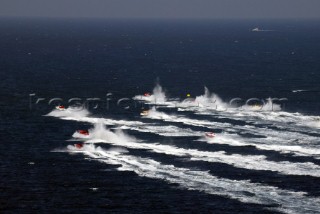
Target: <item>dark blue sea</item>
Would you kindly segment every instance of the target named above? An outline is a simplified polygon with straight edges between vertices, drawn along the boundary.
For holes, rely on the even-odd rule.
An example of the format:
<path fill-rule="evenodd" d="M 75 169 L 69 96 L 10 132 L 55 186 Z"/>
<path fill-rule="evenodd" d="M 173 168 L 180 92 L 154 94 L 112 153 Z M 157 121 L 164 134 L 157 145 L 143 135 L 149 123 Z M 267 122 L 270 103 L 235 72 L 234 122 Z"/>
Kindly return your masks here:
<path fill-rule="evenodd" d="M 0 18 L 0 31 L 0 213 L 320 213 L 320 193 L 320 24 L 319 20 L 122 20 L 74 19 L 46 19 Z M 80 135 L 76 130 L 89 130 L 89 135 Z M 59 104 L 66 107 L 61 110 L 55 109 Z M 213 138 L 207 133 L 215 133 Z M 139 114 L 146 110 L 146 115 Z"/>

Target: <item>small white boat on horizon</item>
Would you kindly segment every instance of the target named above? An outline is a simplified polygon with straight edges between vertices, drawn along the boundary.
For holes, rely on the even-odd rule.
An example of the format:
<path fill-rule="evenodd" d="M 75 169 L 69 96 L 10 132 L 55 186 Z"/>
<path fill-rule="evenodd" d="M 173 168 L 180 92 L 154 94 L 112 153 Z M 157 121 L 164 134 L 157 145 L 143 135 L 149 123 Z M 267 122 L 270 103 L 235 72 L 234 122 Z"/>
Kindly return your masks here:
<path fill-rule="evenodd" d="M 255 32 L 262 32 L 275 31 L 273 30 L 261 29 L 257 27 L 255 28 L 254 28 L 250 31 Z"/>

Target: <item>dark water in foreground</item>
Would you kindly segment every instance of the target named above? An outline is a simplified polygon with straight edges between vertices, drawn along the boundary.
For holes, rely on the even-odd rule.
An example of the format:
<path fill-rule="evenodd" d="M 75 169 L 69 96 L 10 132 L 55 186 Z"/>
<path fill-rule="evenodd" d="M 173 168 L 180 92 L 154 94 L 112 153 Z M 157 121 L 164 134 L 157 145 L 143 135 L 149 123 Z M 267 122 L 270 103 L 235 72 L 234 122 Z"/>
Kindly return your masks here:
<path fill-rule="evenodd" d="M 1 77 L 0 106 L 1 110 L 0 143 L 0 213 L 76 212 L 81 213 L 131 212 L 136 213 L 165 212 L 236 213 L 281 212 L 316 213 L 319 206 L 320 187 L 319 130 L 318 126 L 320 89 L 320 27 L 317 21 L 296 22 L 292 21 L 255 22 L 225 21 L 155 21 L 53 20 L 23 20 L 1 19 L 0 24 L 0 69 Z M 236 111 L 216 111 L 206 107 L 181 109 L 164 107 L 157 109 L 169 117 L 140 118 L 141 105 L 134 107 L 130 99 L 128 109 L 116 105 L 116 99 L 130 97 L 152 90 L 158 77 L 169 98 L 184 98 L 188 92 L 194 97 L 201 95 L 205 86 L 218 95 L 227 103 L 230 99 L 238 97 L 243 99 L 276 97 L 289 99 L 282 106 L 282 111 L 289 114 L 264 112 L 241 115 Z M 119 127 L 128 135 L 136 138 L 137 146 L 119 145 L 126 153 L 113 155 L 111 151 L 116 145 L 105 143 L 98 143 L 110 156 L 91 150 L 86 154 L 66 150 L 76 129 L 93 128 L 87 116 L 72 115 L 67 121 L 56 117 L 43 117 L 54 109 L 55 103 L 48 105 L 49 99 L 61 97 L 65 106 L 69 98 L 99 98 L 103 100 L 95 110 L 91 105 L 92 117 L 105 118 L 109 129 Z M 218 141 L 213 144 L 203 140 L 203 133 L 212 130 L 218 134 Z M 113 93 L 110 107 L 106 108 L 106 93 Z M 274 31 L 250 32 L 255 27 Z M 46 98 L 38 104 L 34 104 L 36 98 Z M 165 150 L 157 145 L 168 145 Z M 176 148 L 184 149 L 182 155 Z"/>

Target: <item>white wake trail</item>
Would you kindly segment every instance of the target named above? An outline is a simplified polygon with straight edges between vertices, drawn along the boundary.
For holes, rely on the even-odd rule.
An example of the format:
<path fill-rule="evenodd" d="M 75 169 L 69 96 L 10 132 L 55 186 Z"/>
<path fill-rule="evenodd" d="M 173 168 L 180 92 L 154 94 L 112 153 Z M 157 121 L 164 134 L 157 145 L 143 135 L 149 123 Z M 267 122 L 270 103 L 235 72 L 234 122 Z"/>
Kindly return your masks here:
<path fill-rule="evenodd" d="M 148 149 L 154 151 L 152 152 L 182 157 L 190 157 L 190 161 L 203 161 L 217 163 L 225 163 L 238 168 L 243 168 L 253 170 L 264 170 L 282 173 L 288 175 L 307 175 L 316 177 L 320 177 L 320 166 L 314 164 L 309 162 L 305 163 L 294 163 L 286 161 L 276 162 L 272 161 L 268 161 L 266 156 L 260 155 L 251 155 L 227 154 L 223 151 L 215 152 L 202 151 L 195 149 L 188 149 L 180 148 L 175 146 L 159 144 L 138 142 L 133 138 L 128 136 L 119 129 L 115 133 L 107 129 L 101 125 L 96 125 L 94 129 L 90 130 L 90 139 L 85 138 L 85 143 L 102 143 L 100 142 L 108 143 L 112 145 L 135 149 Z"/>
<path fill-rule="evenodd" d="M 189 136 L 201 136 L 203 132 L 197 132 L 190 129 L 181 128 L 174 126 L 170 125 L 162 126 L 158 124 L 154 123 L 146 123 L 138 121 L 119 120 L 115 120 L 107 118 L 100 118 L 88 117 L 89 113 L 87 110 L 72 112 L 74 111 L 66 112 L 57 110 L 54 110 L 45 116 L 50 116 L 59 118 L 65 120 L 70 120 L 74 121 L 92 123 L 90 124 L 102 123 L 106 125 L 113 125 L 118 126 L 122 129 L 128 129 L 137 131 L 141 132 L 150 133 L 156 134 L 162 136 L 182 136 L 180 137 Z"/>
<path fill-rule="evenodd" d="M 122 165 L 117 170 L 124 171 L 133 171 L 139 176 L 163 180 L 170 183 L 178 184 L 186 189 L 193 190 L 202 191 L 209 194 L 218 195 L 234 199 L 244 203 L 253 203 L 279 206 L 272 209 L 289 213 L 316 212 L 319 206 L 320 198 L 307 197 L 305 192 L 296 192 L 278 189 L 280 188 L 265 185 L 252 183 L 249 181 L 244 180 L 238 181 L 216 177 L 205 171 L 198 171 L 176 167 L 172 165 L 164 165 L 159 162 L 150 159 L 137 157 L 117 152 L 107 152 L 100 148 L 101 147 L 96 148 L 92 145 L 88 145 L 83 153 L 94 159 L 109 164 Z"/>
<path fill-rule="evenodd" d="M 217 143 L 221 143 L 240 146 L 245 145 L 251 145 L 263 150 L 271 150 L 278 151 L 282 153 L 286 153 L 290 152 L 294 153 L 298 155 L 307 156 L 320 156 L 320 150 L 315 147 L 311 147 L 312 143 L 313 144 L 317 145 L 319 138 L 306 135 L 300 133 L 292 132 L 281 132 L 266 128 L 260 128 L 252 126 L 245 125 L 245 126 L 234 125 L 230 123 L 224 122 L 226 123 L 213 122 L 205 120 L 190 119 L 181 116 L 173 115 L 169 115 L 163 112 L 157 111 L 155 107 L 148 111 L 147 119 L 148 118 L 157 120 L 161 120 L 169 122 L 177 122 L 189 125 L 208 128 L 215 129 L 219 128 L 225 131 L 232 132 L 236 132 L 247 133 L 266 136 L 263 138 L 252 138 L 248 139 L 240 138 L 240 136 L 237 137 L 237 141 L 231 138 L 226 138 L 224 134 L 219 134 L 213 142 Z M 298 145 L 293 145 L 292 140 L 298 141 Z M 274 144 L 275 141 L 278 144 Z"/>

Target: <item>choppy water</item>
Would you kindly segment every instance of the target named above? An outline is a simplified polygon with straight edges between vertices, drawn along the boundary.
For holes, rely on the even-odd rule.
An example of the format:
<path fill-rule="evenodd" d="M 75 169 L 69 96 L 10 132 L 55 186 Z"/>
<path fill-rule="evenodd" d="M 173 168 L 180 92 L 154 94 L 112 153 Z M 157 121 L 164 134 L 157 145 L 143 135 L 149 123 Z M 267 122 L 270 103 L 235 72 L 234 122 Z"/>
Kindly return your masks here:
<path fill-rule="evenodd" d="M 114 212 L 154 212 L 253 213 L 258 212 L 317 213 L 319 205 L 320 149 L 319 82 L 320 78 L 319 49 L 320 27 L 317 21 L 296 22 L 292 21 L 262 21 L 258 23 L 234 21 L 191 21 L 167 22 L 84 20 L 24 20 L 2 19 L 0 27 L 1 37 L 0 47 L 1 53 L 1 122 L 0 211 L 6 213 L 63 212 L 97 213 Z M 76 110 L 69 108 L 65 111 L 53 110 L 59 101 L 48 102 L 55 98 L 61 98 L 60 103 L 68 107 L 70 98 L 80 98 L 76 102 L 85 103 L 88 109 Z M 229 105 L 232 98 L 241 98 L 240 109 Z M 259 98 L 255 106 L 245 106 L 243 102 L 251 98 Z M 80 129 L 89 129 L 89 136 L 83 136 L 76 133 Z M 250 32 L 256 26 L 274 31 Z M 206 138 L 204 132 L 215 132 L 216 138 Z M 267 102 L 269 98 L 286 98 L 286 101 Z M 147 116 L 139 116 L 142 109 L 150 109 Z M 75 149 L 74 143 L 85 143 L 82 149 Z M 139 94 L 146 92 L 153 93 L 149 98 Z M 158 80 L 163 88 L 153 89 Z M 186 93 L 190 93 L 190 98 L 184 101 Z M 94 97 L 96 101 L 84 102 Z"/>

